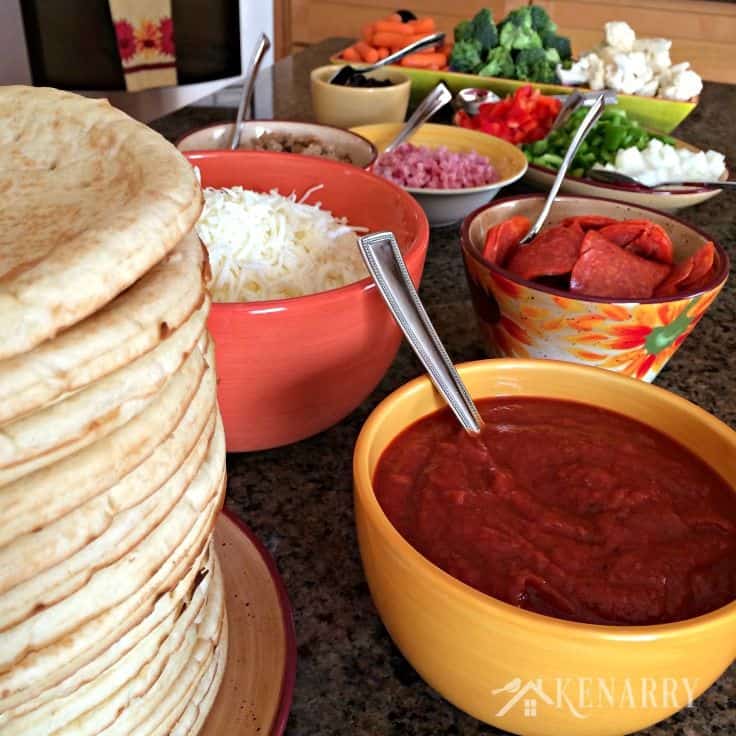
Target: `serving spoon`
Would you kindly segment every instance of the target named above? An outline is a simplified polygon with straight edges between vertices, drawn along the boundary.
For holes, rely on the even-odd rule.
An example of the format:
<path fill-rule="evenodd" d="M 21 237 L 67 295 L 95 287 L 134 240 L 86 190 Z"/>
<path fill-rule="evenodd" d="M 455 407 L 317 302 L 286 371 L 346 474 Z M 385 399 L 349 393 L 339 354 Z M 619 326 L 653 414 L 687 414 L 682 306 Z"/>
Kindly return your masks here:
<path fill-rule="evenodd" d="M 235 123 L 229 144 L 230 150 L 235 150 L 239 147 L 242 127 L 242 123 L 247 112 L 249 113 L 254 91 L 256 79 L 264 56 L 271 46 L 270 40 L 265 33 L 261 33 L 248 66 L 248 70 L 240 99 Z"/>
<path fill-rule="evenodd" d="M 530 243 L 540 232 L 549 214 L 550 210 L 573 159 L 578 149 L 600 116 L 605 106 L 605 93 L 601 92 L 596 97 L 591 104 L 585 117 L 576 131 L 568 148 L 539 215 L 527 234 L 520 242 L 522 246 Z"/>
<path fill-rule="evenodd" d="M 419 359 L 427 371 L 431 380 L 465 430 L 473 436 L 480 433 L 483 422 L 466 386 L 457 372 L 431 322 L 415 289 L 393 232 L 378 232 L 357 238 L 359 247 L 365 263 L 390 311 Z"/>
<path fill-rule="evenodd" d="M 406 56 L 429 46 L 434 46 L 443 42 L 445 37 L 444 32 L 438 32 L 427 36 L 387 56 L 383 59 L 374 64 L 358 68 L 347 65 L 341 67 L 328 81 L 331 84 L 345 85 L 350 78 L 357 74 L 365 74 L 376 70 L 400 60 Z"/>
<path fill-rule="evenodd" d="M 435 87 L 421 102 L 395 138 L 389 142 L 389 144 L 383 148 L 382 153 L 388 153 L 393 150 L 410 137 L 419 127 L 436 113 L 439 109 L 452 100 L 452 94 L 444 83 L 440 82 Z"/>
<path fill-rule="evenodd" d="M 648 185 L 641 182 L 630 176 L 617 172 L 604 169 L 592 169 L 587 173 L 588 178 L 607 183 L 623 185 L 636 189 L 650 191 L 655 191 L 662 187 L 671 187 L 675 186 L 686 187 L 691 187 L 705 189 L 736 189 L 736 180 L 700 181 L 701 182 L 687 181 L 678 181 L 662 182 L 656 185 Z"/>

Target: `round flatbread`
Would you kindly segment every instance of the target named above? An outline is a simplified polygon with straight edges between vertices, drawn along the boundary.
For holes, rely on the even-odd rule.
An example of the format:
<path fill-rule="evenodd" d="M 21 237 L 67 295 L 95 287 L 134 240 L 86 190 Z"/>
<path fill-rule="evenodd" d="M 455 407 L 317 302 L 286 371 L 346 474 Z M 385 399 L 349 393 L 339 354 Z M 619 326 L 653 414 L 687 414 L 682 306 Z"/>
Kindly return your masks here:
<path fill-rule="evenodd" d="M 0 87 L 0 328 L 0 360 L 26 352 L 101 308 L 160 261 L 194 226 L 202 207 L 201 191 L 191 166 L 175 147 L 150 128 L 130 118 L 104 100 L 96 100 L 53 89 L 18 86 Z"/>
<path fill-rule="evenodd" d="M 223 629 L 225 620 L 224 589 L 221 571 L 216 562 L 210 572 L 211 578 L 206 603 L 202 610 L 196 629 L 190 628 L 186 633 L 187 639 L 173 655 L 153 683 L 137 683 L 140 695 L 111 727 L 104 732 L 106 736 L 126 736 L 133 733 L 154 736 L 167 736 L 193 697 L 202 678 L 206 676 L 214 657 L 217 643 L 225 633 Z"/>
<path fill-rule="evenodd" d="M 180 500 L 203 463 L 215 425 L 215 417 L 212 413 L 207 429 L 184 462 L 165 483 L 153 491 L 142 487 L 137 495 L 150 494 L 137 505 L 112 517 L 107 529 L 71 556 L 33 576 L 10 590 L 8 595 L 0 596 L 0 631 L 27 619 L 35 611 L 55 605 L 83 588 L 95 572 L 115 563 L 128 554 L 159 525 Z M 70 523 L 85 525 L 84 513 L 85 506 L 68 515 Z M 34 549 L 36 559 L 41 560 L 42 547 Z M 104 496 L 109 499 L 110 491 Z"/>
<path fill-rule="evenodd" d="M 45 704 L 55 700 L 60 701 L 74 695 L 80 688 L 93 681 L 125 657 L 142 642 L 148 640 L 150 636 L 158 636 L 154 632 L 159 631 L 166 636 L 180 615 L 181 607 L 189 605 L 196 591 L 207 578 L 207 573 L 213 564 L 211 559 L 212 545 L 204 546 L 197 558 L 176 585 L 158 597 L 150 613 L 129 631 L 112 642 L 110 646 L 97 657 L 58 683 L 44 690 L 36 697 L 18 706 L 0 713 L 0 728 L 9 723 L 37 710 Z M 1 730 L 0 736 L 5 736 Z"/>
<path fill-rule="evenodd" d="M 227 615 L 225 615 L 222 633 L 215 651 L 214 661 L 211 666 L 211 676 L 209 673 L 202 678 L 198 687 L 187 708 L 177 723 L 171 731 L 171 736 L 195 736 L 201 732 L 207 717 L 213 705 L 224 676 L 227 663 L 228 647 L 228 624 Z"/>
<path fill-rule="evenodd" d="M 152 609 L 158 595 L 176 584 L 208 544 L 216 516 L 222 504 L 225 485 L 224 450 L 224 433 L 218 416 L 218 425 L 206 460 L 184 497 L 164 522 L 122 560 L 94 574 L 84 588 L 51 608 L 40 611 L 25 621 L 0 634 L 0 712 L 36 697 L 87 664 L 146 617 Z"/>
<path fill-rule="evenodd" d="M 2 426 L 0 430 L 0 486 L 58 460 L 88 445 L 118 428 L 145 409 L 187 358 L 204 332 L 210 303 L 206 302 L 178 329 L 154 349 L 103 378 L 41 409 Z"/>
<path fill-rule="evenodd" d="M 179 370 L 168 382 L 146 409 L 114 432 L 62 460 L 23 477 L 3 487 L 0 493 L 0 548 L 19 536 L 40 529 L 53 522 L 120 480 L 149 457 L 160 444 L 164 442 L 180 421 L 208 370 L 208 362 L 213 360 L 211 352 L 206 360 L 199 349 L 195 349 Z M 210 396 L 203 399 L 211 400 L 215 384 L 210 384 Z"/>
<path fill-rule="evenodd" d="M 177 473 L 189 458 L 203 455 L 210 441 L 215 423 L 215 384 L 214 371 L 208 369 L 192 401 L 181 420 L 170 435 L 144 461 L 116 483 L 102 489 L 99 494 L 39 530 L 22 535 L 0 549 L 0 594 L 15 587 L 13 602 L 0 595 L 0 630 L 11 606 L 17 606 L 18 587 L 28 581 L 33 581 L 45 571 L 64 562 L 92 543 L 98 543 L 115 525 L 120 529 L 121 522 L 137 528 L 142 519 L 152 520 L 150 514 L 161 513 L 150 508 L 151 497 Z M 119 544 L 122 539 L 113 533 Z"/>
<path fill-rule="evenodd" d="M 165 667 L 171 670 L 173 657 L 189 643 L 186 650 L 193 656 L 195 647 L 190 643 L 211 638 L 212 625 L 209 621 L 212 617 L 221 618 L 224 614 L 224 596 L 221 577 L 215 567 L 214 553 L 210 544 L 205 565 L 197 563 L 197 576 L 190 584 L 187 593 L 165 617 L 111 665 L 67 694 L 27 707 L 22 714 L 17 710 L 6 719 L 0 718 L 0 736 L 13 733 L 22 733 L 28 736 L 44 736 L 50 732 L 61 734 L 72 733 L 76 736 L 99 733 L 113 724 L 126 709 L 138 707 L 136 702 L 161 676 Z M 173 661 L 173 669 L 183 671 L 187 667 Z"/>
<path fill-rule="evenodd" d="M 0 425 L 33 411 L 69 392 L 77 390 L 126 365 L 153 348 L 183 324 L 204 302 L 209 270 L 205 252 L 196 235 L 190 233 L 160 262 L 132 286 L 98 312 L 28 352 L 0 362 Z"/>

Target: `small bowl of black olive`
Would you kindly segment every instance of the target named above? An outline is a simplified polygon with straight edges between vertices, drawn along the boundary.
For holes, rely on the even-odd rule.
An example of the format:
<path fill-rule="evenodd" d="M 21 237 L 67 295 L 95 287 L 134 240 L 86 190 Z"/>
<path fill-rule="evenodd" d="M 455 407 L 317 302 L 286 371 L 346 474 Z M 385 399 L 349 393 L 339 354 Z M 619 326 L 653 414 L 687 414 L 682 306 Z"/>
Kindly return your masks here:
<path fill-rule="evenodd" d="M 349 76 L 344 84 L 335 84 L 331 82 L 342 66 L 330 65 L 313 69 L 310 78 L 313 109 L 316 120 L 321 123 L 346 128 L 361 125 L 383 122 L 403 122 L 406 116 L 411 88 L 411 81 L 406 75 L 389 67 L 366 73 L 358 72 Z"/>

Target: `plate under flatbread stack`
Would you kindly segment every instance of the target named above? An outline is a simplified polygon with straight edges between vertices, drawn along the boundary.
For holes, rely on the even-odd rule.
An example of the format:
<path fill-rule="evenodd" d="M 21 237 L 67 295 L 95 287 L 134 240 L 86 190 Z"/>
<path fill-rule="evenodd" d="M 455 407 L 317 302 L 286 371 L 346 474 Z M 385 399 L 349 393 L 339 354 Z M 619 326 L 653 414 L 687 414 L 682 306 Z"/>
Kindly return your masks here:
<path fill-rule="evenodd" d="M 222 577 L 210 537 L 225 489 L 225 438 L 216 403 L 213 347 L 206 331 L 209 270 L 204 250 L 192 230 L 201 209 L 201 192 L 189 164 L 162 137 L 102 102 L 48 89 L 0 87 L 0 736 L 198 734 L 226 666 L 227 628 Z"/>

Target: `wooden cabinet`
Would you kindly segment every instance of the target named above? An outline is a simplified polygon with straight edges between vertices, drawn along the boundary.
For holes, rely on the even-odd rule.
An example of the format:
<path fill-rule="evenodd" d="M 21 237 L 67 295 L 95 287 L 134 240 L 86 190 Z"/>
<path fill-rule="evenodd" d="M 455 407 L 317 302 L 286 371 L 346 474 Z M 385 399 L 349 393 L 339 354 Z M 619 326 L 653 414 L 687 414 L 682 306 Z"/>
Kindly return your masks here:
<path fill-rule="evenodd" d="M 537 4 L 544 6 L 559 26 L 562 33 L 572 39 L 574 52 L 580 53 L 600 42 L 603 24 L 610 20 L 626 20 L 641 36 L 673 38 L 672 58 L 675 62 L 687 60 L 706 79 L 736 83 L 736 61 L 734 57 L 736 33 L 736 4 L 706 0 L 539 0 Z M 400 4 L 419 15 L 430 14 L 437 19 L 440 29 L 450 33 L 457 22 L 472 15 L 481 7 L 490 7 L 496 19 L 501 19 L 510 9 L 526 4 L 524 0 L 395 0 L 277 0 L 277 17 L 281 18 L 282 50 L 295 50 L 332 36 L 356 37 L 362 25 L 397 9 Z"/>

